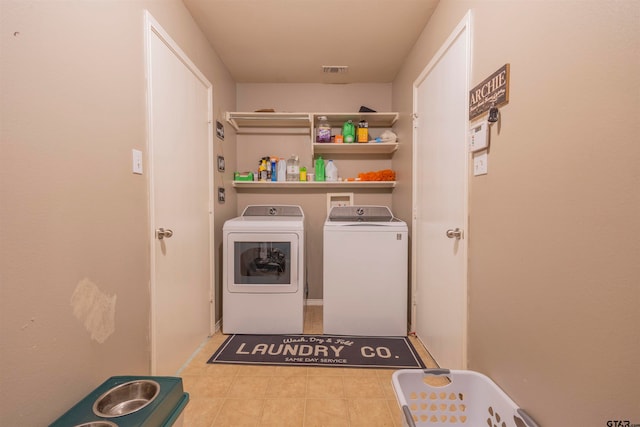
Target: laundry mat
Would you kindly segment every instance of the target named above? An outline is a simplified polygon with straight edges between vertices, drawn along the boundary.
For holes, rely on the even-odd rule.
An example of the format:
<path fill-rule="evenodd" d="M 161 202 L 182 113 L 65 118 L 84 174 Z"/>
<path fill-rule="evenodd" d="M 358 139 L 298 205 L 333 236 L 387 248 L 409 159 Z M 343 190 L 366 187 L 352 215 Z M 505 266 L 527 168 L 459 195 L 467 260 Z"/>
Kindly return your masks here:
<path fill-rule="evenodd" d="M 411 342 L 405 337 L 376 337 L 313 335 L 236 335 L 229 336 L 207 363 L 243 364 L 256 365 L 307 366 L 402 369 L 407 368 L 426 368 Z"/>

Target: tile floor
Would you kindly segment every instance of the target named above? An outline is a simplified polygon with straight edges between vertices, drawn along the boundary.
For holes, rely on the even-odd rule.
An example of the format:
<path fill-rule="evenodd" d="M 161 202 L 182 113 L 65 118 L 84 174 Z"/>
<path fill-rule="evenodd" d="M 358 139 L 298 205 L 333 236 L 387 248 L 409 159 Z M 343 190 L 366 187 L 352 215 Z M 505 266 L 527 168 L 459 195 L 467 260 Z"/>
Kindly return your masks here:
<path fill-rule="evenodd" d="M 383 426 L 398 427 L 402 425 L 402 418 L 391 383 L 392 369 L 258 366 L 207 364 L 208 359 L 227 336 L 218 332 L 205 343 L 202 348 L 181 373 L 185 389 L 190 395 L 190 401 L 184 412 L 184 427 L 278 426 L 307 427 L 372 427 Z M 308 306 L 305 315 L 304 334 L 322 334 L 322 306 Z M 411 341 L 427 367 L 438 367 L 419 341 L 410 336 Z"/>

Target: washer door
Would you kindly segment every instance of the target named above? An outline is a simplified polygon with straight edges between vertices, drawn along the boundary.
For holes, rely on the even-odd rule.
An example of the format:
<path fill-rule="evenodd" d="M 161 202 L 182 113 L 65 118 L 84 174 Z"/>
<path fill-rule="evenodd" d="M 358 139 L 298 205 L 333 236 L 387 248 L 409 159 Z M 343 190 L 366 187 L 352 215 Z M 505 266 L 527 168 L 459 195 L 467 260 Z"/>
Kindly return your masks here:
<path fill-rule="evenodd" d="M 228 292 L 241 293 L 297 293 L 300 283 L 298 267 L 299 247 L 299 236 L 295 233 L 261 233 L 229 233 L 226 241 L 225 262 L 225 280 Z"/>

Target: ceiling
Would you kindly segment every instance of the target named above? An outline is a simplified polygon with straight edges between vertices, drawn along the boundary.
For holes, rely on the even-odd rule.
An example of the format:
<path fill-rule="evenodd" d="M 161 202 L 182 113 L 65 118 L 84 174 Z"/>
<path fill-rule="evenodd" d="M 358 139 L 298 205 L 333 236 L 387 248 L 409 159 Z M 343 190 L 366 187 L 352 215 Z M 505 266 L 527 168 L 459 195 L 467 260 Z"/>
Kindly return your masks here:
<path fill-rule="evenodd" d="M 387 83 L 392 82 L 405 58 L 433 13 L 440 0 L 182 0 L 237 83 Z M 322 66 L 339 66 L 348 65 L 348 71 L 340 73 L 323 73 Z"/>

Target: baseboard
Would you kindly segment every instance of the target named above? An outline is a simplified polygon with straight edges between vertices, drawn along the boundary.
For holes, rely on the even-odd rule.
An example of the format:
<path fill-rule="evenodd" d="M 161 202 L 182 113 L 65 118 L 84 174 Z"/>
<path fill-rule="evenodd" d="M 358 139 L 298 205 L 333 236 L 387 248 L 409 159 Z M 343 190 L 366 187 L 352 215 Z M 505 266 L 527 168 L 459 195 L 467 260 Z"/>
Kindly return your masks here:
<path fill-rule="evenodd" d="M 305 301 L 307 306 L 322 306 L 323 304 L 323 300 L 321 299 L 306 299 Z"/>

